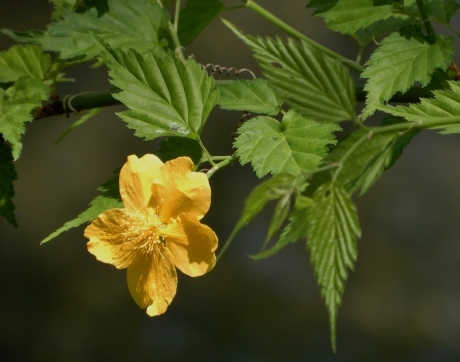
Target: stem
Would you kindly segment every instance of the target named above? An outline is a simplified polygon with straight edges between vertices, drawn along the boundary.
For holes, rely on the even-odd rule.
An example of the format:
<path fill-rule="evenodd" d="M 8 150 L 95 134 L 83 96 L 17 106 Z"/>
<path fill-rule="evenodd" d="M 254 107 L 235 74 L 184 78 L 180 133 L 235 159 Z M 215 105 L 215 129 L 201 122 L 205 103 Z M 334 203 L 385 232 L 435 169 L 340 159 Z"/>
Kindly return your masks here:
<path fill-rule="evenodd" d="M 328 48 L 323 46 L 296 30 L 286 23 L 259 5 L 253 0 L 246 0 L 246 6 L 254 11 L 263 17 L 289 34 L 293 36 L 298 39 L 302 40 L 328 55 L 340 61 L 345 65 L 359 73 L 361 73 L 364 68 L 359 64 L 349 59 L 344 57 Z"/>
<path fill-rule="evenodd" d="M 123 104 L 112 96 L 121 90 L 116 89 L 110 92 L 98 93 L 86 93 L 78 95 L 74 95 L 68 103 L 70 103 L 73 109 L 78 112 L 95 108 L 99 108 Z M 70 113 L 68 105 L 64 106 L 64 102 L 60 100 L 53 100 L 50 104 L 37 108 L 34 119 L 36 120 Z M 414 102 L 418 102 L 421 97 L 427 98 L 431 96 L 431 92 L 421 88 L 413 87 L 403 94 L 399 93 L 393 96 L 389 102 L 397 102 L 401 103 Z M 366 93 L 362 87 L 356 87 L 356 100 L 362 102 L 366 100 Z M 228 84 L 234 81 L 228 80 L 216 80 L 216 84 Z"/>
<path fill-rule="evenodd" d="M 182 47 L 179 40 L 177 33 L 177 31 L 175 31 L 174 26 L 173 24 L 169 22 L 167 28 L 173 42 L 174 47 L 174 51 L 177 57 L 183 61 L 185 63 L 185 59 L 183 53 Z"/>
<path fill-rule="evenodd" d="M 436 41 L 436 35 L 428 16 L 423 0 L 416 0 L 417 5 L 419 9 L 420 14 L 422 18 L 424 26 L 426 30 L 429 42 L 433 45 Z"/>
<path fill-rule="evenodd" d="M 217 171 L 230 164 L 234 162 L 237 158 L 236 159 L 236 154 L 234 154 L 230 156 L 224 156 L 227 158 L 217 164 L 214 164 L 214 165 L 206 174 L 208 178 L 212 177 Z"/>
<path fill-rule="evenodd" d="M 203 153 L 205 154 L 207 158 L 209 163 L 214 167 L 216 166 L 216 165 L 213 160 L 213 158 L 206 148 L 205 147 L 201 140 L 202 139 L 198 137 L 197 139 L 196 139 L 202 149 Z"/>
<path fill-rule="evenodd" d="M 180 0 L 176 0 L 175 14 L 174 17 L 174 31 L 177 35 L 178 30 L 179 18 L 180 12 L 180 8 L 181 2 Z"/>

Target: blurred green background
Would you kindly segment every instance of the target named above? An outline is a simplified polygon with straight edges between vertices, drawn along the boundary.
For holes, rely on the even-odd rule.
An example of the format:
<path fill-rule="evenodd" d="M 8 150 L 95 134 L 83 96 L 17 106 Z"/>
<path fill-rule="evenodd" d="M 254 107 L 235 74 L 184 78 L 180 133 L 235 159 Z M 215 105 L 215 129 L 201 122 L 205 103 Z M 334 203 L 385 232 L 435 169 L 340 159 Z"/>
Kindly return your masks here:
<path fill-rule="evenodd" d="M 83 126 L 75 130 L 60 144 L 54 143 L 76 118 L 54 117 L 28 124 L 21 157 L 16 163 L 19 179 L 15 184 L 18 230 L 0 219 L 0 357 L 2 361 L 460 361 L 460 198 L 459 135 L 441 136 L 429 131 L 417 136 L 394 167 L 364 196 L 356 198 L 363 231 L 356 270 L 350 275 L 338 321 L 338 352 L 335 356 L 330 350 L 328 316 L 319 294 L 303 243 L 294 244 L 273 257 L 259 262 L 252 261 L 246 255 L 259 251 L 270 215 L 265 212 L 240 233 L 225 256 L 211 273 L 195 279 L 180 275 L 177 295 L 165 315 L 150 319 L 130 298 L 124 272 L 96 261 L 87 251 L 82 228 L 72 230 L 43 246 L 39 246 L 40 240 L 82 211 L 97 193 L 96 188 L 111 177 L 113 171 L 122 165 L 130 154 L 142 155 L 156 150 L 159 142 L 145 142 L 136 138 L 114 113 L 123 107 L 110 107 Z M 212 207 L 204 222 L 212 227 L 223 243 L 236 222 L 245 198 L 258 181 L 249 168 L 234 165 L 219 172 L 211 179 Z M 251 69 L 261 74 L 248 49 L 217 20 L 186 51 L 200 62 Z M 358 48 L 351 39 L 331 32 L 305 8 L 306 0 L 260 0 L 260 4 L 314 39 L 346 56 L 354 57 Z M 0 27 L 18 30 L 43 29 L 49 21 L 51 8 L 46 0 L 1 0 Z M 232 141 L 241 113 L 214 110 L 205 129 L 205 143 L 213 154 L 230 154 Z M 105 68 L 91 69 L 86 63 L 68 71 L 77 81 L 61 85 L 59 96 L 88 91 L 105 91 L 109 89 Z M 286 37 L 283 33 L 249 10 L 242 9 L 222 14 L 247 33 Z M 0 34 L 0 48 L 4 50 L 13 43 L 5 36 Z"/>

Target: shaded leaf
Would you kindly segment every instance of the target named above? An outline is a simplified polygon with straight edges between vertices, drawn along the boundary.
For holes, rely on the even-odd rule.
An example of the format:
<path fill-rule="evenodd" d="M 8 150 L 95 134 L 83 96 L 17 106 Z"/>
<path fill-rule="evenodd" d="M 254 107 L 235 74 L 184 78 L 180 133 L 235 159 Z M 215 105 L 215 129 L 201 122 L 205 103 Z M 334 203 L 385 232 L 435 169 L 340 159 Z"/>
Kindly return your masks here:
<path fill-rule="evenodd" d="M 452 45 L 452 39 L 440 37 L 435 44 L 431 44 L 419 41 L 414 38 L 406 39 L 399 34 L 395 33 L 387 37 L 382 41 L 377 49 L 372 55 L 366 64 L 366 68 L 362 74 L 362 78 L 369 78 L 364 88 L 368 93 L 366 100 L 367 106 L 363 116 L 370 116 L 374 111 L 376 106 L 380 105 L 389 100 L 398 91 L 404 93 L 416 82 L 420 82 L 422 86 L 426 86 L 429 82 L 433 73 L 437 68 L 446 69 L 450 63 L 453 52 Z"/>
<path fill-rule="evenodd" d="M 274 39 L 267 38 L 263 39 L 245 35 L 231 23 L 223 21 L 229 28 L 250 47 L 262 69 L 265 77 L 269 79 L 269 84 L 282 99 L 291 107 L 305 116 L 319 121 L 336 122 L 355 119 L 355 107 L 356 103 L 354 83 L 347 69 L 338 61 L 326 55 L 305 42 L 297 43 L 289 38 L 287 43 L 278 38 Z"/>
<path fill-rule="evenodd" d="M 252 81 L 248 80 L 238 80 L 228 84 L 219 85 L 219 97 L 217 103 L 221 108 L 229 110 L 236 110 L 273 115 L 279 114 L 281 103 L 273 91 L 268 85 L 266 80 L 258 78 Z"/>
<path fill-rule="evenodd" d="M 359 30 L 355 33 L 351 33 L 350 35 L 357 40 L 359 44 L 363 46 L 367 44 L 374 39 L 388 34 L 397 30 L 403 26 L 412 23 L 412 19 L 408 16 L 404 14 L 391 14 L 391 15 L 370 25 L 369 26 Z"/>
<path fill-rule="evenodd" d="M 339 183 L 330 182 L 319 187 L 313 195 L 315 206 L 308 209 L 308 237 L 307 246 L 310 252 L 310 258 L 321 290 L 321 294 L 325 301 L 329 313 L 331 333 L 331 340 L 334 352 L 336 349 L 336 326 L 338 309 L 341 303 L 344 290 L 349 270 L 353 270 L 357 257 L 357 246 L 356 239 L 361 233 L 356 208 L 349 196 Z"/>
<path fill-rule="evenodd" d="M 84 13 L 94 7 L 97 11 L 98 17 L 100 17 L 109 11 L 109 9 L 108 0 L 83 0 L 81 4 L 76 8 L 76 12 L 79 13 Z"/>
<path fill-rule="evenodd" d="M 192 139 L 180 137 L 170 137 L 165 140 L 161 142 L 161 148 L 157 151 L 153 153 L 157 156 L 164 162 L 174 159 L 181 156 L 186 156 L 192 159 L 193 163 L 198 166 L 202 157 L 202 150 L 198 142 Z"/>
<path fill-rule="evenodd" d="M 255 260 L 259 260 L 273 255 L 281 250 L 285 247 L 290 244 L 298 241 L 307 238 L 307 215 L 308 211 L 307 208 L 300 208 L 302 209 L 293 210 L 289 218 L 289 223 L 284 229 L 275 245 L 266 250 L 263 250 L 257 254 L 253 255 L 249 255 L 249 257 Z M 313 205 L 313 202 L 310 204 Z"/>
<path fill-rule="evenodd" d="M 268 202 L 282 198 L 289 198 L 294 194 L 299 194 L 304 189 L 306 185 L 302 177 L 301 177 L 287 173 L 281 173 L 263 182 L 254 188 L 246 200 L 242 214 L 239 219 L 231 234 L 220 251 L 220 255 L 225 251 L 241 228 L 248 224 L 251 220 L 261 212 Z"/>
<path fill-rule="evenodd" d="M 338 125 L 331 123 L 322 123 L 303 117 L 291 109 L 283 118 L 281 122 L 269 117 L 262 116 L 251 119 L 238 129 L 238 136 L 234 144 L 237 149 L 236 153 L 243 165 L 249 162 L 252 164 L 257 176 L 261 177 L 269 173 L 276 174 L 284 172 L 288 172 L 296 175 L 316 168 L 328 151 L 327 146 L 336 143 L 333 133 L 341 129 Z"/>
<path fill-rule="evenodd" d="M 61 227 L 49 235 L 41 241 L 41 245 L 55 238 L 64 232 L 81 225 L 92 221 L 103 212 L 109 209 L 116 208 L 124 208 L 119 193 L 119 178 L 118 173 L 114 178 L 103 184 L 98 189 L 102 194 L 92 200 L 88 209 L 80 214 L 74 219 L 67 222 Z"/>
<path fill-rule="evenodd" d="M 433 91 L 434 98 L 421 98 L 419 103 L 411 103 L 408 107 L 404 106 L 395 106 L 385 105 L 377 108 L 381 110 L 396 116 L 402 117 L 409 121 L 414 121 L 426 118 L 442 118 L 458 116 L 460 115 L 460 87 L 456 81 L 449 81 L 450 90 L 437 90 Z M 460 124 L 454 124 L 437 127 L 433 129 L 442 129 L 441 134 L 445 134 L 460 133 Z"/>
<path fill-rule="evenodd" d="M 219 15 L 224 8 L 224 5 L 218 0 L 188 0 L 184 9 L 181 10 L 179 17 L 178 37 L 182 46 L 187 46 Z"/>
<path fill-rule="evenodd" d="M 20 76 L 31 76 L 39 79 L 44 80 L 51 66 L 51 60 L 49 54 L 44 53 L 40 47 L 36 45 L 16 45 L 11 47 L 6 51 L 0 53 L 0 82 L 6 83 L 11 82 L 15 82 Z"/>
<path fill-rule="evenodd" d="M 13 161 L 11 146 L 4 142 L 0 134 L 0 214 L 13 226 L 17 227 L 17 223 L 14 212 L 15 208 L 12 199 L 14 195 L 14 188 L 13 181 L 17 179 L 17 175 Z"/>
<path fill-rule="evenodd" d="M 15 160 L 19 157 L 22 148 L 21 137 L 25 130 L 24 124 L 32 120 L 33 116 L 32 112 L 36 107 L 40 106 L 42 101 L 46 100 L 49 96 L 47 87 L 38 78 L 27 76 L 22 76 L 16 81 L 14 85 L 5 90 L 0 89 L 0 132 L 5 140 L 12 144 L 12 153 Z"/>
<path fill-rule="evenodd" d="M 105 54 L 104 58 L 110 70 L 111 83 L 122 91 L 112 95 L 131 109 L 117 114 L 127 123 L 128 127 L 135 130 L 135 135 L 149 140 L 162 136 L 177 136 L 193 138 L 197 139 L 209 115 L 217 100 L 218 92 L 214 87 L 214 79 L 208 75 L 194 59 L 190 59 L 184 64 L 175 56 L 171 52 L 167 52 L 165 57 L 160 57 L 152 51 L 140 54 L 132 50 L 125 53 L 121 51 L 115 51 Z"/>
<path fill-rule="evenodd" d="M 383 1 L 381 5 L 377 6 L 375 0 L 311 0 L 307 6 L 316 8 L 314 14 L 323 17 L 328 27 L 332 30 L 343 33 L 354 33 L 360 29 L 364 28 L 378 21 L 386 18 L 391 13 L 393 6 L 387 2 Z"/>
<path fill-rule="evenodd" d="M 360 194 L 364 194 L 373 183 L 380 177 L 384 170 L 392 166 L 402 153 L 403 149 L 420 130 L 411 130 L 403 133 L 399 132 L 391 132 L 380 134 L 370 134 L 366 129 L 361 129 L 351 133 L 334 148 L 325 159 L 325 163 L 341 163 L 342 166 L 338 175 L 337 179 L 350 194 L 355 192 L 360 189 Z M 401 122 L 401 118 L 388 117 L 383 122 L 384 125 Z M 344 157 L 347 153 L 357 142 L 360 142 L 359 147 L 343 162 Z M 323 182 L 326 180 L 319 180 Z"/>

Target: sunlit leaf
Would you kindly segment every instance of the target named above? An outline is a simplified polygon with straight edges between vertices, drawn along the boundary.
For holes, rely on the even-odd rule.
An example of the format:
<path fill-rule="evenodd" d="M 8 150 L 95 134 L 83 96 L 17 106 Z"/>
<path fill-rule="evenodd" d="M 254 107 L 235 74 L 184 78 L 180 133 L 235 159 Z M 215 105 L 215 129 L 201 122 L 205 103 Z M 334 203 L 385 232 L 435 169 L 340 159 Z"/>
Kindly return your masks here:
<path fill-rule="evenodd" d="M 453 81 L 448 82 L 450 89 L 445 91 L 441 90 L 433 91 L 434 98 L 421 98 L 419 103 L 412 103 L 408 106 L 395 106 L 385 105 L 377 108 L 381 110 L 396 116 L 402 117 L 409 121 L 414 121 L 426 118 L 437 118 L 441 119 L 447 117 L 460 116 L 460 87 L 457 82 Z M 442 129 L 441 134 L 460 133 L 460 125 L 456 124 L 437 127 L 434 129 Z"/>
<path fill-rule="evenodd" d="M 74 219 L 67 222 L 61 227 L 42 240 L 41 245 L 55 238 L 64 232 L 81 225 L 92 221 L 103 212 L 109 209 L 116 208 L 122 208 L 123 206 L 119 193 L 119 177 L 117 174 L 115 177 L 102 185 L 98 189 L 102 194 L 93 199 L 90 204 L 88 209 L 80 214 Z"/>
<path fill-rule="evenodd" d="M 122 91 L 112 95 L 131 109 L 117 114 L 127 123 L 129 128 L 134 129 L 136 136 L 143 137 L 147 140 L 162 136 L 177 136 L 193 138 L 197 139 L 209 115 L 217 100 L 218 92 L 214 87 L 214 79 L 208 75 L 194 59 L 190 59 L 184 64 L 172 52 L 167 52 L 165 57 L 161 57 L 152 51 L 141 54 L 134 51 L 123 52 L 119 51 L 114 51 L 103 56 L 110 70 L 111 83 Z"/>
<path fill-rule="evenodd" d="M 242 164 L 251 163 L 258 177 L 262 177 L 268 173 L 276 174 L 284 172 L 298 174 L 314 169 L 328 152 L 327 146 L 336 143 L 333 133 L 341 128 L 334 123 L 322 123 L 303 117 L 291 109 L 280 122 L 270 117 L 262 116 L 251 119 L 238 129 L 238 136 L 234 144 L 237 149 L 237 154 Z"/>
<path fill-rule="evenodd" d="M 188 0 L 184 9 L 180 11 L 179 20 L 179 24 L 178 35 L 181 45 L 185 46 L 190 44 L 221 12 L 225 6 L 218 0 Z"/>
<path fill-rule="evenodd" d="M 199 164 L 202 157 L 202 149 L 196 140 L 191 139 L 182 137 L 170 137 L 165 140 L 161 142 L 161 148 L 154 153 L 164 162 L 174 159 L 181 156 L 186 156 L 192 159 L 192 160 L 195 165 Z"/>
<path fill-rule="evenodd" d="M 252 81 L 246 80 L 238 80 L 228 84 L 219 85 L 219 97 L 217 103 L 221 108 L 229 110 L 238 110 L 271 115 L 275 115 L 279 113 L 281 103 L 273 91 L 268 85 L 266 80 L 258 78 Z"/>
<path fill-rule="evenodd" d="M 17 179 L 17 175 L 14 164 L 10 146 L 2 139 L 0 134 L 0 214 L 11 224 L 17 227 L 17 223 L 14 212 L 14 205 L 12 201 L 14 194 L 14 188 L 13 181 Z"/>
<path fill-rule="evenodd" d="M 0 89 L 0 132 L 5 140 L 12 144 L 12 153 L 15 160 L 19 157 L 22 148 L 21 137 L 25 130 L 25 123 L 30 121 L 34 118 L 32 113 L 35 108 L 41 105 L 41 102 L 48 98 L 48 88 L 37 78 L 29 76 L 22 76 L 16 81 L 14 85 L 10 87 L 6 90 Z"/>
<path fill-rule="evenodd" d="M 361 233 L 356 208 L 349 196 L 339 183 L 329 182 L 319 187 L 312 197 L 316 205 L 308 209 L 308 236 L 307 245 L 310 252 L 310 256 L 321 291 L 321 295 L 324 299 L 329 312 L 332 344 L 334 351 L 336 348 L 336 326 L 338 309 L 341 303 L 346 281 L 348 277 L 349 270 L 353 270 L 357 257 L 357 246 L 356 239 Z"/>
<path fill-rule="evenodd" d="M 15 82 L 20 76 L 31 76 L 43 80 L 50 68 L 51 64 L 51 60 L 49 54 L 43 52 L 43 51 L 38 45 L 14 45 L 6 51 L 0 53 L 0 82 L 6 83 L 11 82 Z"/>
<path fill-rule="evenodd" d="M 251 48 L 263 71 L 265 77 L 269 79 L 269 84 L 282 99 L 291 107 L 305 116 L 319 121 L 336 122 L 355 119 L 355 107 L 356 103 L 354 83 L 347 69 L 338 61 L 326 55 L 305 42 L 297 43 L 289 38 L 287 43 L 278 38 L 274 39 L 267 38 L 263 39 L 245 35 L 228 21 L 223 21 L 229 28 Z"/>
<path fill-rule="evenodd" d="M 314 14 L 323 17 L 329 28 L 335 31 L 343 33 L 353 33 L 374 23 L 387 17 L 391 12 L 393 7 L 389 2 L 381 1 L 382 5 L 376 5 L 376 0 L 311 0 L 307 6 L 317 8 Z"/>
<path fill-rule="evenodd" d="M 40 36 L 36 33 L 23 40 L 28 40 L 41 44 L 44 50 L 59 52 L 62 59 L 66 59 L 78 57 L 83 60 L 90 60 L 100 53 L 101 49 L 97 39 L 102 39 L 114 49 L 120 49 L 125 50 L 133 48 L 140 52 L 152 50 L 162 54 L 165 44 L 162 43 L 162 32 L 168 22 L 168 15 L 162 7 L 156 4 L 151 4 L 149 0 L 126 1 L 122 0 L 110 0 L 110 11 L 98 18 L 98 10 L 93 8 L 82 14 L 69 10 L 62 13 L 62 20 L 49 25 L 47 31 Z M 9 35 L 21 36 L 14 32 L 9 32 Z"/>
<path fill-rule="evenodd" d="M 414 38 L 406 39 L 397 33 L 393 33 L 382 41 L 377 49 L 372 55 L 366 64 L 366 68 L 361 76 L 368 79 L 364 89 L 368 92 L 366 100 L 368 107 L 364 113 L 365 117 L 370 115 L 375 111 L 375 106 L 380 105 L 389 100 L 397 92 L 405 92 L 416 82 L 420 82 L 422 86 L 426 86 L 429 82 L 433 73 L 437 68 L 446 69 L 450 63 L 453 51 L 451 38 L 439 37 L 438 42 L 431 44 L 419 41 Z"/>

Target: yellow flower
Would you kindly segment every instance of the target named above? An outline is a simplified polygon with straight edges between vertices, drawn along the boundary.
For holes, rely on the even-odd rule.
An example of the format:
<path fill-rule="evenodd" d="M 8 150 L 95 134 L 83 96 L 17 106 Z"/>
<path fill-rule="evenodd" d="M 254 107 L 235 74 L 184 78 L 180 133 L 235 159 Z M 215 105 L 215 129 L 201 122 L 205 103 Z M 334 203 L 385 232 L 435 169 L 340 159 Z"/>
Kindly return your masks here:
<path fill-rule="evenodd" d="M 111 264 L 120 269 L 127 268 L 127 280 L 130 293 L 140 308 L 146 308 L 149 316 L 159 315 L 165 312 L 176 292 L 177 284 L 176 268 L 192 277 L 204 275 L 214 267 L 216 260 L 214 252 L 217 247 L 217 237 L 210 228 L 199 221 L 210 208 L 210 186 L 205 173 L 192 172 L 193 162 L 187 157 L 181 157 L 164 163 L 154 155 L 148 154 L 140 158 L 132 154 L 120 171 L 120 194 L 125 208 L 107 210 L 97 217 L 85 230 L 84 235 L 90 240 L 87 244 L 88 249 L 99 261 Z"/>

